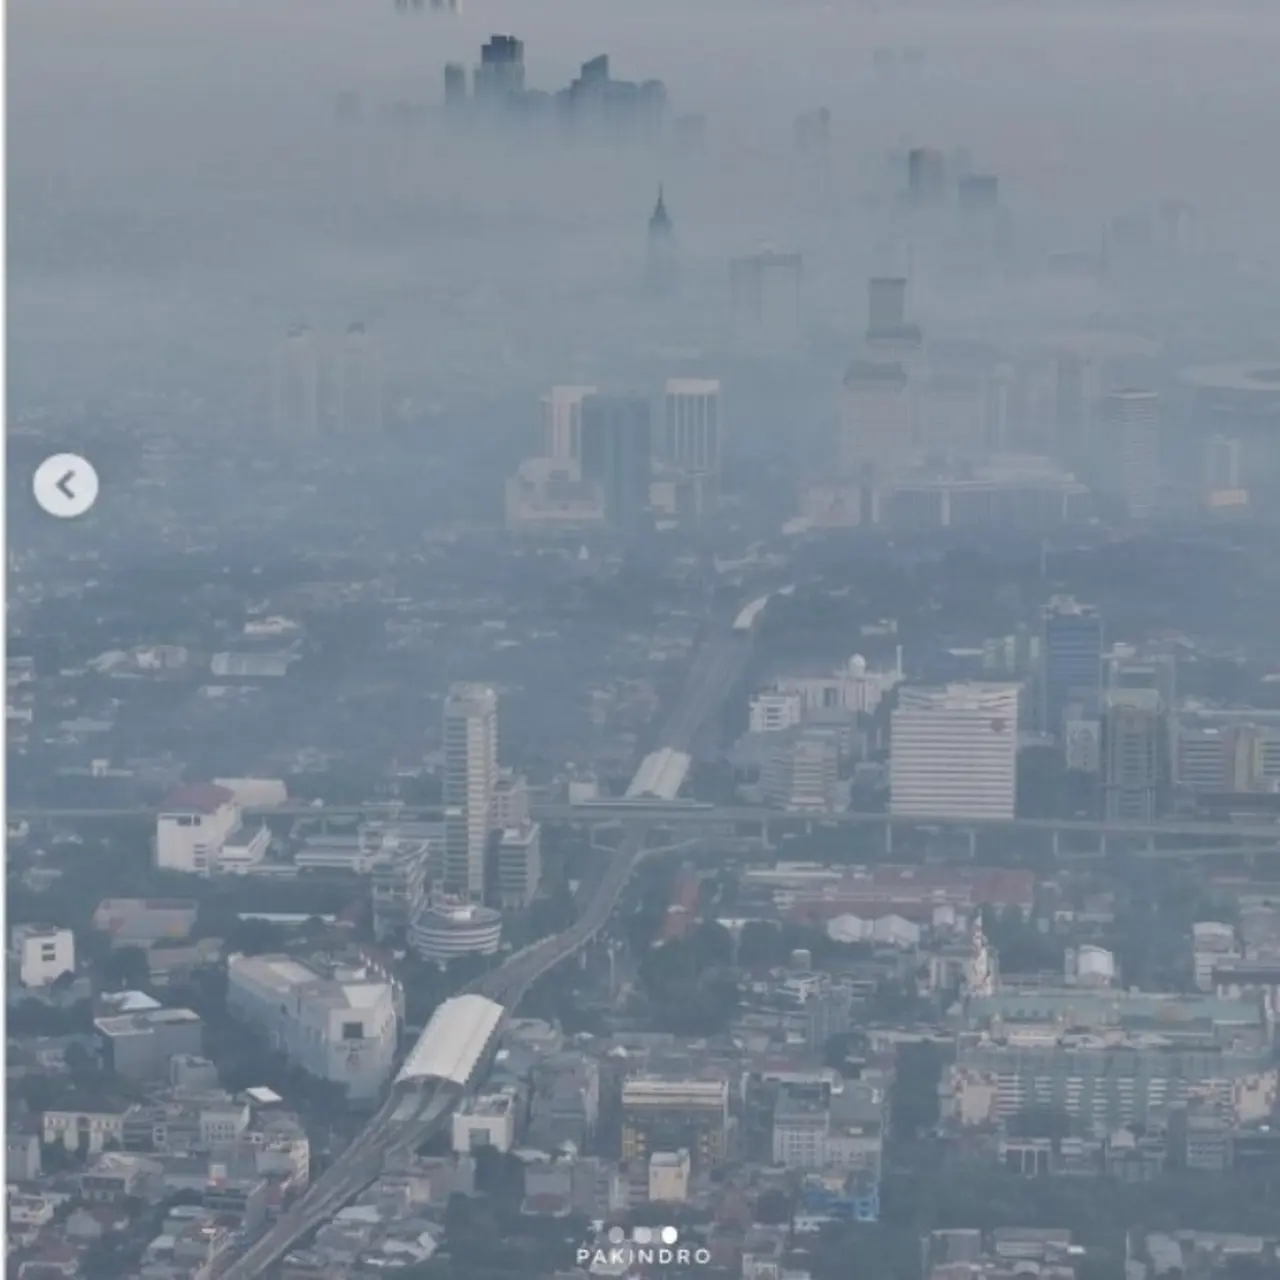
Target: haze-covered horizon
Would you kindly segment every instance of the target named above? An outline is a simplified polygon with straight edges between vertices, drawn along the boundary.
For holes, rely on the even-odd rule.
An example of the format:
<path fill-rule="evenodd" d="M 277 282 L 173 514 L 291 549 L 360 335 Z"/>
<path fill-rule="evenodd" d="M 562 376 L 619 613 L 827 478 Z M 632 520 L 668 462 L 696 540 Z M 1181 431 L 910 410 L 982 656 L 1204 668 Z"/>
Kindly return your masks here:
<path fill-rule="evenodd" d="M 567 377 L 572 352 L 617 322 L 621 342 L 655 188 L 664 181 L 696 290 L 712 311 L 728 257 L 766 243 L 804 252 L 818 314 L 837 331 L 856 332 L 863 316 L 861 277 L 878 266 L 866 192 L 884 151 L 899 144 L 970 149 L 977 167 L 997 173 L 1023 239 L 1062 249 L 1093 249 L 1108 217 L 1170 197 L 1191 203 L 1214 250 L 1273 263 L 1280 190 L 1264 160 L 1280 125 L 1273 70 L 1280 62 L 1280 12 L 1255 4 L 727 4 L 632 6 L 557 0 L 537 6 L 470 3 L 461 15 L 397 12 L 390 0 L 190 0 L 179 9 L 156 0 L 20 0 L 10 8 L 10 372 L 18 398 L 104 393 L 114 376 L 218 375 L 238 401 L 285 326 L 302 321 L 330 328 L 358 316 L 378 328 L 392 369 L 403 382 L 438 380 L 467 360 L 481 322 L 495 350 L 546 347 L 545 383 Z M 436 119 L 446 62 L 476 63 L 481 42 L 496 31 L 523 38 L 529 85 L 558 89 L 589 56 L 608 51 L 615 76 L 665 81 L 675 115 L 705 114 L 708 141 L 695 155 L 665 144 L 614 149 L 448 134 Z M 832 111 L 830 167 L 824 187 L 791 147 L 794 117 L 821 105 Z M 888 81 L 872 64 L 876 47 L 923 50 L 921 68 Z M 343 92 L 360 96 L 362 120 L 338 123 L 333 102 Z M 428 117 L 407 129 L 392 119 L 396 103 L 425 106 Z M 692 309 L 674 345 L 699 349 L 703 335 Z"/>

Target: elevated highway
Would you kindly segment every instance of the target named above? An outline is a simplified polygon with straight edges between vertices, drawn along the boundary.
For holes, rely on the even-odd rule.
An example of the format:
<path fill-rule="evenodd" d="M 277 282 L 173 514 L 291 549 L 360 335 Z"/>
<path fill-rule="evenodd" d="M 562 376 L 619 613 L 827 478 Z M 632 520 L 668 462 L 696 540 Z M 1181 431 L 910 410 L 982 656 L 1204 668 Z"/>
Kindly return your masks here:
<path fill-rule="evenodd" d="M 405 1080 L 397 1084 L 384 1104 L 340 1157 L 265 1234 L 251 1244 L 223 1275 L 225 1280 L 252 1280 L 281 1258 L 292 1246 L 377 1178 L 389 1154 L 415 1148 L 445 1122 L 471 1083 Z M 573 924 L 561 933 L 542 940 L 511 956 L 503 965 L 473 982 L 465 991 L 500 1003 L 509 1014 L 535 982 L 591 941 L 607 923 L 636 867 L 651 851 L 645 842 L 651 817 L 641 812 L 627 828 L 620 846 L 610 854 L 600 878 L 584 890 L 580 910 Z M 751 628 L 738 627 L 715 635 L 695 656 L 674 712 L 667 718 L 658 737 L 658 749 L 684 752 L 742 675 L 750 656 Z"/>

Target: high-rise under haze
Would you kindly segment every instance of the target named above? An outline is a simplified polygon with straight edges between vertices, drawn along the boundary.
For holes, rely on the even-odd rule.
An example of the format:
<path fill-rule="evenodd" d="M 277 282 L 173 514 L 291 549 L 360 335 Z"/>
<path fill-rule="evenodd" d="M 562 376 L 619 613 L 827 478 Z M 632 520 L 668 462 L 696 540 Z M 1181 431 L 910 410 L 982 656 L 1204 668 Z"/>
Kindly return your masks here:
<path fill-rule="evenodd" d="M 1062 735 L 1064 714 L 1069 704 L 1082 701 L 1091 712 L 1097 709 L 1102 681 L 1104 633 L 1102 616 L 1094 606 L 1080 603 L 1071 597 L 1057 596 L 1049 601 L 1042 613 L 1041 676 L 1041 729 L 1056 736 Z"/>
<path fill-rule="evenodd" d="M 493 687 L 477 684 L 457 684 L 451 687 L 444 703 L 443 721 L 445 837 L 440 872 L 441 887 L 445 893 L 479 903 L 484 897 L 486 858 L 489 838 L 493 825 L 493 806 L 498 777 L 498 697 Z"/>
<path fill-rule="evenodd" d="M 560 385 L 554 387 L 540 401 L 541 426 L 544 456 L 564 465 L 575 465 L 581 462 L 582 408 L 584 400 L 595 393 L 594 387 Z"/>
<path fill-rule="evenodd" d="M 666 207 L 664 190 L 660 186 L 656 203 L 649 220 L 647 231 L 647 276 L 650 289 L 660 293 L 667 292 L 675 284 L 676 266 L 676 247 L 674 226 Z"/>
<path fill-rule="evenodd" d="M 319 358 L 315 336 L 307 326 L 297 326 L 290 330 L 275 356 L 273 371 L 273 429 L 279 437 L 294 439 L 315 437 L 319 429 Z"/>
<path fill-rule="evenodd" d="M 603 494 L 605 519 L 614 529 L 626 534 L 637 533 L 647 524 L 650 513 L 650 489 L 652 478 L 652 428 L 650 403 L 648 397 L 631 395 L 593 395 L 585 396 L 581 403 L 581 448 L 580 461 L 582 478 L 599 485 Z"/>
<path fill-rule="evenodd" d="M 719 379 L 669 379 L 665 387 L 663 428 L 659 455 L 664 464 L 691 474 L 716 475 L 720 473 L 722 453 L 721 385 Z"/>
<path fill-rule="evenodd" d="M 1155 390 L 1123 389 L 1110 392 L 1103 400 L 1101 445 L 1104 469 L 1104 486 L 1122 498 L 1130 519 L 1147 519 L 1155 513 L 1160 482 L 1161 429 L 1159 395 Z"/>
<path fill-rule="evenodd" d="M 350 325 L 344 338 L 340 356 L 338 398 L 338 427 L 343 435 L 373 436 L 381 432 L 383 424 L 383 394 L 381 369 L 378 350 L 364 323 L 357 322 Z"/>

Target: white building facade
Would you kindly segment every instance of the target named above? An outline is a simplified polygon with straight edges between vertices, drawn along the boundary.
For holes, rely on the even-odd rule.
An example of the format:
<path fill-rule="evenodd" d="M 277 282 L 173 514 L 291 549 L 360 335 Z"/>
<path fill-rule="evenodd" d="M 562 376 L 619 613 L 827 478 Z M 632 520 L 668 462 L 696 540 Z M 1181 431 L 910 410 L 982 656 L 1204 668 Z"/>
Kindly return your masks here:
<path fill-rule="evenodd" d="M 41 987 L 50 985 L 65 973 L 75 973 L 75 945 L 73 932 L 68 929 L 42 925 L 20 925 L 14 928 L 12 935 L 12 950 L 18 969 L 19 979 L 23 987 Z"/>
<path fill-rule="evenodd" d="M 1015 817 L 1020 685 L 967 683 L 935 688 L 902 688 L 891 719 L 890 806 L 893 815 L 941 820 L 1011 820 Z"/>
<path fill-rule="evenodd" d="M 344 1086 L 350 1099 L 367 1101 L 376 1098 L 392 1073 L 398 1038 L 397 996 L 392 983 L 368 971 L 338 969 L 326 974 L 285 956 L 233 956 L 228 963 L 228 1007 L 236 1016 L 262 1029 L 274 1047 L 314 1077 Z"/>

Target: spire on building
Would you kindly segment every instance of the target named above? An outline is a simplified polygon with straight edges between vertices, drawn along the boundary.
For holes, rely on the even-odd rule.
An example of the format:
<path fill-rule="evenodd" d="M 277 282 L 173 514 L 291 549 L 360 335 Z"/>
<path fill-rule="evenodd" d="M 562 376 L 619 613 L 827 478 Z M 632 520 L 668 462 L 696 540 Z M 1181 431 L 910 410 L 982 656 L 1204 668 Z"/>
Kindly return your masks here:
<path fill-rule="evenodd" d="M 674 233 L 674 226 L 666 209 L 664 197 L 664 188 L 660 185 L 656 204 L 649 221 L 649 236 L 651 240 L 665 240 L 671 238 Z"/>
<path fill-rule="evenodd" d="M 661 294 L 669 292 L 673 286 L 676 272 L 675 255 L 676 248 L 674 226 L 666 208 L 663 189 L 660 185 L 656 203 L 648 225 L 648 273 L 650 289 Z"/>

